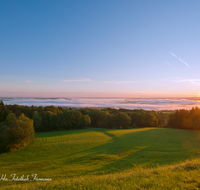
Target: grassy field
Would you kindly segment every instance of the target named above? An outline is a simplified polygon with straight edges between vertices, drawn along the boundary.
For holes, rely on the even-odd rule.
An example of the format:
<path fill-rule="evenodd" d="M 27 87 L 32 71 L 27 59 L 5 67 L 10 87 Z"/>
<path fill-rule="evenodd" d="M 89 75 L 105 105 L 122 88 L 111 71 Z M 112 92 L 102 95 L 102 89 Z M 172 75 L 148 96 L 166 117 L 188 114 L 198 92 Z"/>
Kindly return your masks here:
<path fill-rule="evenodd" d="M 52 182 L 26 182 L 0 181 L 0 185 L 1 189 L 161 189 L 165 187 L 164 189 L 196 189 L 200 188 L 200 132 L 184 130 L 155 128 L 143 128 L 141 129 L 113 130 L 107 129 L 91 129 L 55 132 L 36 134 L 33 142 L 23 149 L 13 152 L 0 154 L 0 166 L 1 170 L 0 175 L 7 174 L 8 179 L 11 174 L 18 176 L 37 174 L 39 178 L 52 178 Z"/>

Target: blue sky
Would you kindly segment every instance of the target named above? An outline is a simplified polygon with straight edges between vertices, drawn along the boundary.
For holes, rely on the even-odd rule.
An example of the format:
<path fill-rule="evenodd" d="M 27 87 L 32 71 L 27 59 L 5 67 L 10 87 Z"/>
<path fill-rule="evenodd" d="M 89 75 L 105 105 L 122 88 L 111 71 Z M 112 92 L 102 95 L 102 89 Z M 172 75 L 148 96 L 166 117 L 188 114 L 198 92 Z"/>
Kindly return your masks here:
<path fill-rule="evenodd" d="M 200 0 L 190 0 L 145 0 L 141 1 L 131 0 L 117 0 L 85 1 L 39 0 L 30 1 L 0 0 L 0 7 L 0 80 L 0 96 L 21 97 L 135 97 L 189 97 L 200 96 L 200 52 L 200 26 L 199 22 L 200 14 Z"/>

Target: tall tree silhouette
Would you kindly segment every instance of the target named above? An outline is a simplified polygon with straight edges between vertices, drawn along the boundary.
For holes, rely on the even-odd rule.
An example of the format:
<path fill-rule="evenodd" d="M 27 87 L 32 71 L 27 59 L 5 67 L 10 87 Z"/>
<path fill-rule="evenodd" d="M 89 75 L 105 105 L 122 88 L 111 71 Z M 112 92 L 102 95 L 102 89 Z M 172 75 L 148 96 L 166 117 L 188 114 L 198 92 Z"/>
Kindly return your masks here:
<path fill-rule="evenodd" d="M 1 99 L 0 106 L 0 122 L 6 121 L 5 120 L 7 115 L 6 112 L 6 108 L 2 100 Z"/>

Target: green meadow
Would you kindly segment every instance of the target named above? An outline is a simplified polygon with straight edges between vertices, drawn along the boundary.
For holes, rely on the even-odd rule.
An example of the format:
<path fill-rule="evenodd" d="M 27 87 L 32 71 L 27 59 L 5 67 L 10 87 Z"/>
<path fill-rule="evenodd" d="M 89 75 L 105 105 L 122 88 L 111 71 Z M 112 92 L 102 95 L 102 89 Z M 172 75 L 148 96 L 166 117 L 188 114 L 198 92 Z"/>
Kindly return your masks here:
<path fill-rule="evenodd" d="M 36 134 L 34 139 L 29 145 L 22 149 L 12 152 L 0 154 L 0 166 L 1 170 L 0 175 L 6 174 L 8 179 L 11 174 L 18 176 L 37 174 L 38 178 L 51 178 L 53 181 L 45 182 L 27 181 L 29 182 L 0 181 L 0 185 L 1 189 L 173 189 L 196 189 L 200 188 L 200 132 L 196 131 L 174 129 L 158 128 L 142 128 L 138 129 L 114 130 L 108 129 L 92 129 L 74 130 L 51 132 Z"/>

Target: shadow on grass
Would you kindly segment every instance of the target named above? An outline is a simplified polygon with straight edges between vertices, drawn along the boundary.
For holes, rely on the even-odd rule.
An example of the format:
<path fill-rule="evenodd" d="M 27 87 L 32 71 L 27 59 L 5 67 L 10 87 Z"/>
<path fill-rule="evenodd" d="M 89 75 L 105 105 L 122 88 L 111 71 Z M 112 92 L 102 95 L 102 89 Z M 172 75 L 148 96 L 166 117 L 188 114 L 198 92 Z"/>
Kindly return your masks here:
<path fill-rule="evenodd" d="M 116 136 L 112 133 L 116 131 L 117 130 L 112 130 L 106 129 L 99 131 L 101 130 L 97 131 L 100 132 L 112 138 L 109 142 L 100 146 L 89 149 L 68 156 L 76 156 L 76 158 L 66 162 L 66 164 L 79 164 L 88 165 L 88 167 L 97 165 L 102 166 L 99 168 L 92 171 L 94 172 L 106 172 L 104 171 L 111 172 L 112 170 L 116 170 L 116 168 L 120 169 L 127 169 L 131 167 L 133 167 L 133 159 L 131 159 L 133 155 L 138 153 L 140 151 L 150 146 L 154 142 L 153 137 L 156 135 L 153 135 L 152 139 L 150 138 L 152 133 L 158 129 L 152 129 L 148 128 L 147 130 L 135 131 L 134 130 L 131 132 L 120 136 Z M 149 137 L 148 140 L 142 139 L 145 135 Z M 151 131 L 152 132 L 147 132 L 147 131 Z"/>
<path fill-rule="evenodd" d="M 190 134 L 180 130 L 174 130 L 158 128 L 151 128 L 133 130 L 129 132 L 121 131 L 125 134 L 120 134 L 120 130 L 112 130 L 106 129 L 98 131 L 112 138 L 105 144 L 79 152 L 74 154 L 70 161 L 64 164 L 78 164 L 85 165 L 94 169 L 86 172 L 87 173 L 93 172 L 102 173 L 108 173 L 119 170 L 129 169 L 138 164 L 144 164 L 149 166 L 153 166 L 159 164 L 165 164 L 179 161 L 183 160 L 188 159 L 194 147 L 187 148 L 183 147 L 183 143 L 188 137 L 192 139 L 197 138 L 198 135 L 193 133 Z M 194 135 L 194 138 L 191 138 L 191 135 Z"/>

